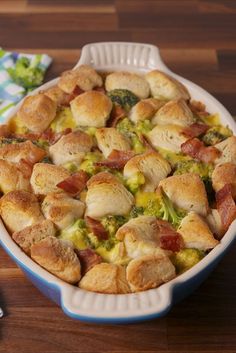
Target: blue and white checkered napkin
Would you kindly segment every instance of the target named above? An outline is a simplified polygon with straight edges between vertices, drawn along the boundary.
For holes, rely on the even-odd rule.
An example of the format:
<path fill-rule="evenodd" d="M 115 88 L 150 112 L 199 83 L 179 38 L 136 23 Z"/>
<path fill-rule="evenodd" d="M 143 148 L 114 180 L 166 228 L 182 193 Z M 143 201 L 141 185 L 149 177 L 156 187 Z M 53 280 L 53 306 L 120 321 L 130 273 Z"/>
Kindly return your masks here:
<path fill-rule="evenodd" d="M 8 68 L 14 68 L 18 59 L 24 57 L 28 59 L 31 67 L 40 68 L 43 74 L 44 74 L 51 63 L 52 59 L 48 55 L 44 54 L 35 54 L 37 55 L 30 54 L 18 53 L 5 51 L 0 48 L 0 122 L 3 122 L 6 117 L 17 103 L 28 93 L 29 89 L 21 85 L 17 84 L 8 72 Z"/>

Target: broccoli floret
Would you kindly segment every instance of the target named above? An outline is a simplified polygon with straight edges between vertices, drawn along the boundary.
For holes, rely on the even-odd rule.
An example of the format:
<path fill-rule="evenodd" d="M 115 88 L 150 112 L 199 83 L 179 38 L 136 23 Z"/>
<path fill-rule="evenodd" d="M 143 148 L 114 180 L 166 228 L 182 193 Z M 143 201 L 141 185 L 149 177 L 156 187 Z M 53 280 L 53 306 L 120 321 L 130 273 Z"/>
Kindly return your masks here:
<path fill-rule="evenodd" d="M 140 132 L 138 131 L 137 130 L 136 126 L 127 118 L 123 118 L 117 125 L 117 130 L 123 134 L 131 140 L 132 148 L 136 153 L 142 153 L 145 151 L 145 147 L 140 140 L 139 137 Z"/>
<path fill-rule="evenodd" d="M 137 194 L 136 199 L 136 206 L 144 208 L 143 215 L 150 215 L 165 220 L 169 222 L 177 229 L 184 216 L 185 217 L 186 213 L 184 210 L 178 209 L 174 207 L 171 201 L 168 197 L 162 190 L 157 193 L 143 193 Z"/>
<path fill-rule="evenodd" d="M 39 67 L 36 67 L 34 63 L 30 62 L 29 58 L 23 57 L 22 57 L 18 59 L 17 60 L 14 68 L 8 68 L 8 70 L 7 70 L 9 74 L 15 82 L 26 89 L 31 89 L 38 86 L 42 84 L 43 80 L 44 74 L 43 70 Z"/>
<path fill-rule="evenodd" d="M 126 217 L 117 215 L 118 216 L 107 216 L 102 218 L 101 222 L 102 224 L 109 234 L 110 237 L 113 237 L 116 233 L 119 228 L 125 223 L 127 222 L 127 221 Z"/>
<path fill-rule="evenodd" d="M 205 144 L 208 145 L 214 145 L 222 141 L 231 136 L 233 135 L 232 130 L 227 127 L 226 127 L 219 125 L 217 126 L 215 126 L 209 129 L 203 137 L 202 139 Z"/>
<path fill-rule="evenodd" d="M 134 206 L 131 211 L 130 214 L 130 218 L 135 218 L 141 215 L 143 215 L 144 211 L 144 208 L 142 207 Z"/>
<path fill-rule="evenodd" d="M 94 152 L 92 153 L 90 152 L 86 154 L 84 159 L 80 166 L 80 170 L 83 170 L 91 176 L 95 174 L 96 174 L 99 169 L 95 164 L 97 162 L 101 160 L 102 158 L 102 154 L 99 152 Z"/>
<path fill-rule="evenodd" d="M 26 139 L 24 138 L 9 138 L 1 137 L 0 140 L 0 147 L 2 147 L 9 144 L 16 144 L 21 143 L 26 141 Z"/>
<path fill-rule="evenodd" d="M 83 219 L 78 219 L 75 223 L 65 229 L 61 231 L 58 237 L 61 239 L 68 240 L 72 242 L 75 247 L 81 250 L 86 248 L 88 247 L 87 236 L 88 234 L 85 222 Z"/>
<path fill-rule="evenodd" d="M 177 273 L 180 274 L 186 271 L 192 267 L 196 264 L 205 256 L 204 252 L 197 249 L 194 249 L 191 248 L 187 249 L 183 249 L 176 253 L 171 257 L 171 259 L 173 263 L 176 268 Z"/>
<path fill-rule="evenodd" d="M 131 177 L 126 180 L 126 185 L 129 190 L 130 191 L 134 194 L 138 191 L 139 191 L 140 186 L 141 186 L 145 183 L 145 179 L 144 175 L 140 172 L 137 172 Z"/>
<path fill-rule="evenodd" d="M 145 134 L 151 131 L 153 127 L 153 125 L 150 120 L 146 119 L 145 120 L 139 121 L 136 126 L 136 131 L 140 133 Z"/>
<path fill-rule="evenodd" d="M 134 105 L 138 103 L 139 99 L 137 96 L 130 91 L 125 89 L 115 89 L 111 91 L 107 93 L 107 94 L 111 100 L 114 104 L 118 104 L 127 111 L 129 111 Z"/>

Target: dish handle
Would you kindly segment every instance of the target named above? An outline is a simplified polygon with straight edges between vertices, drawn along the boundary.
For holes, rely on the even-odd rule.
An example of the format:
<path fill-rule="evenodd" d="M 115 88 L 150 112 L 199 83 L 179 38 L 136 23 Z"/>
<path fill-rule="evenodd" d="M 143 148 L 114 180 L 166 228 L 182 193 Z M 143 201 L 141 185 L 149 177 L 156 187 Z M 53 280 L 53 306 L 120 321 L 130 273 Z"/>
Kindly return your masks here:
<path fill-rule="evenodd" d="M 149 70 L 158 69 L 169 73 L 170 71 L 162 60 L 159 49 L 156 46 L 149 44 L 126 42 L 100 42 L 98 43 L 93 43 L 85 45 L 82 49 L 80 58 L 74 69 L 83 64 L 92 65 L 95 69 L 106 70 L 126 70 L 142 72 L 151 71 Z"/>

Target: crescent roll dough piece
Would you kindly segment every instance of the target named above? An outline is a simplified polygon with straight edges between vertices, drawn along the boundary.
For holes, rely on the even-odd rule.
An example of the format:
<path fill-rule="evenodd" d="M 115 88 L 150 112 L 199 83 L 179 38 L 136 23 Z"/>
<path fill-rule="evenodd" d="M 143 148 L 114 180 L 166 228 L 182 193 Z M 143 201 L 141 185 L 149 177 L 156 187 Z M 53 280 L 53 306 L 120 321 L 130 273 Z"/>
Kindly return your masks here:
<path fill-rule="evenodd" d="M 230 163 L 236 164 L 236 136 L 232 136 L 214 146 L 215 147 L 222 152 L 221 156 L 219 158 L 215 160 L 215 164 L 220 164 L 229 162 Z"/>
<path fill-rule="evenodd" d="M 81 218 L 84 212 L 85 207 L 84 203 L 78 200 L 74 199 L 63 193 L 49 193 L 45 198 L 42 204 L 42 211 L 45 217 L 53 222 L 59 229 L 63 229 L 72 224 L 77 218 Z"/>
<path fill-rule="evenodd" d="M 45 163 L 38 163 L 34 165 L 33 170 L 30 181 L 33 190 L 35 194 L 40 195 L 45 195 L 49 193 L 50 192 L 62 192 L 62 190 L 56 186 L 57 184 L 65 179 L 70 176 L 70 173 L 64 168 L 63 167 Z"/>
<path fill-rule="evenodd" d="M 171 200 L 176 206 L 189 211 L 194 211 L 202 216 L 206 216 L 208 212 L 209 208 L 207 196 L 204 184 L 198 174 L 191 173 L 187 173 L 180 175 L 174 175 L 162 180 L 159 185 L 164 191 Z"/>
<path fill-rule="evenodd" d="M 12 236 L 13 240 L 21 247 L 23 251 L 29 255 L 31 254 L 31 246 L 36 243 L 49 236 L 55 236 L 56 231 L 52 222 L 48 220 L 43 221 L 27 227 L 18 232 L 14 232 Z"/>
<path fill-rule="evenodd" d="M 137 172 L 141 172 L 145 178 L 145 183 L 143 186 L 143 191 L 148 192 L 153 192 L 157 187 L 162 179 L 166 178 L 169 173 L 171 172 L 171 168 L 168 162 L 162 157 L 158 153 L 151 151 L 152 152 L 147 152 L 143 154 L 135 156 L 129 160 L 126 164 L 124 168 L 124 176 L 127 178 L 134 176 Z"/>
<path fill-rule="evenodd" d="M 21 190 L 30 191 L 31 189 L 29 179 L 21 172 L 20 168 L 17 168 L 17 165 L 6 160 L 0 159 L 0 190 L 5 194 L 11 191 L 17 190 Z"/>
<path fill-rule="evenodd" d="M 169 124 L 173 124 L 185 127 L 190 125 L 194 123 L 195 119 L 191 111 L 184 100 L 180 99 L 178 100 L 171 101 L 167 103 L 157 111 L 152 121 L 154 124 L 163 125 Z"/>
<path fill-rule="evenodd" d="M 87 204 L 86 215 L 87 215 L 93 218 L 98 218 L 109 215 L 125 215 L 129 213 L 134 203 L 134 198 L 132 194 L 124 187 L 116 177 L 109 173 L 105 172 L 101 172 L 92 177 L 87 183 L 88 189 L 86 196 L 86 206 Z"/>
<path fill-rule="evenodd" d="M 130 91 L 135 94 L 135 95 L 141 99 L 146 99 L 149 95 L 149 86 L 145 79 L 141 76 L 137 74 L 128 72 L 113 72 L 106 77 L 105 86 L 107 91 L 111 91 L 115 89 L 126 89 Z"/>
<path fill-rule="evenodd" d="M 25 141 L 25 142 L 13 144 L 9 144 L 4 146 L 0 148 L 0 159 L 4 159 L 10 162 L 17 163 L 19 163 L 21 159 L 24 159 L 32 163 L 35 163 L 41 160 L 45 157 L 46 153 L 44 150 L 36 146 L 30 141 Z"/>
<path fill-rule="evenodd" d="M 147 81 L 149 84 L 152 96 L 159 99 L 165 99 L 170 100 L 182 98 L 186 100 L 190 99 L 190 96 L 185 86 L 175 79 L 166 74 L 162 72 L 157 70 L 153 70 L 153 71 L 147 73 L 145 77 Z"/>
<path fill-rule="evenodd" d="M 101 263 L 96 265 L 90 270 L 84 276 L 79 283 L 79 287 L 86 290 L 91 291 L 108 294 L 122 294 L 129 293 L 130 289 L 128 283 L 126 279 L 126 275 L 125 268 L 120 265 L 113 264 L 109 263 Z"/>
<path fill-rule="evenodd" d="M 56 85 L 52 87 L 43 92 L 43 93 L 56 103 L 57 106 L 61 106 L 66 105 L 68 104 L 70 95 L 66 93 L 62 90 Z"/>
<path fill-rule="evenodd" d="M 231 163 L 223 163 L 225 164 L 217 165 L 212 174 L 212 184 L 215 191 L 216 192 L 223 188 L 225 184 L 231 184 L 232 186 L 233 197 L 236 198 L 236 165 Z"/>
<path fill-rule="evenodd" d="M 155 288 L 163 283 L 168 282 L 176 276 L 175 272 L 175 268 L 168 257 L 158 254 L 153 254 L 149 255 L 145 255 L 133 260 L 131 260 L 127 267 L 126 274 L 127 272 L 127 279 L 131 289 L 134 292 L 143 291 L 148 289 Z"/>
<path fill-rule="evenodd" d="M 56 115 L 56 102 L 43 93 L 38 93 L 38 94 L 31 96 L 26 97 L 23 102 L 17 114 L 21 122 L 31 131 L 37 133 L 42 133 L 50 124 Z"/>
<path fill-rule="evenodd" d="M 61 279 L 69 283 L 74 284 L 80 280 L 81 276 L 81 269 L 80 262 L 78 258 L 71 245 L 67 242 L 60 240 L 55 237 L 50 236 L 36 243 L 31 246 L 31 258 L 35 261 L 41 266 L 47 270 Z"/>
<path fill-rule="evenodd" d="M 58 85 L 60 89 L 69 94 L 73 92 L 77 85 L 79 87 L 84 91 L 88 91 L 91 90 L 95 87 L 101 87 L 103 83 L 101 76 L 91 67 L 87 65 L 82 65 L 77 68 L 73 70 L 70 70 L 63 72 L 59 80 Z"/>
<path fill-rule="evenodd" d="M 199 215 L 194 212 L 190 212 L 186 217 L 184 217 L 177 231 L 182 235 L 186 248 L 196 248 L 200 250 L 204 250 L 205 251 L 213 248 L 220 242 L 215 239 L 207 224 Z"/>
<path fill-rule="evenodd" d="M 116 237 L 117 239 L 124 242 L 125 247 L 128 257 L 132 258 L 136 258 L 140 256 L 148 254 L 159 253 L 165 256 L 165 251 L 159 248 L 160 239 L 159 232 L 159 228 L 156 221 L 156 217 L 152 216 L 140 216 L 130 220 L 117 230 Z"/>
<path fill-rule="evenodd" d="M 78 96 L 70 103 L 71 107 L 72 114 L 78 126 L 102 127 L 105 126 L 111 112 L 112 108 L 112 103 L 110 99 L 104 94 L 100 92 L 96 91 L 90 91 L 82 94 Z"/>
<path fill-rule="evenodd" d="M 21 190 L 13 191 L 6 194 L 1 198 L 0 205 L 0 213 L 3 220 L 6 226 L 11 233 L 20 231 L 25 228 L 34 224 L 40 222 L 44 220 L 44 218 L 41 212 L 39 204 L 36 197 L 31 193 Z"/>
<path fill-rule="evenodd" d="M 122 134 L 117 130 L 114 128 L 99 128 L 101 129 L 97 129 L 95 136 L 96 136 L 97 141 L 99 149 L 100 149 L 105 157 L 108 157 L 111 152 L 115 149 L 121 151 L 123 151 L 130 150 L 131 146 L 129 140 Z"/>
<path fill-rule="evenodd" d="M 147 135 L 147 136 L 150 142 L 154 147 L 166 149 L 171 151 L 177 153 L 181 152 L 181 146 L 188 138 L 186 137 L 182 134 L 183 128 L 177 125 L 156 125 Z"/>
<path fill-rule="evenodd" d="M 130 120 L 136 123 L 143 120 L 149 119 L 149 120 L 153 118 L 154 114 L 165 104 L 165 101 L 163 101 L 153 98 L 150 98 L 139 101 L 135 106 L 134 105 L 130 111 L 129 116 Z"/>
<path fill-rule="evenodd" d="M 76 131 L 63 136 L 54 144 L 49 147 L 49 154 L 54 164 L 60 165 L 69 162 L 75 162 L 78 164 L 80 164 L 86 153 L 90 151 L 93 145 L 92 137 L 85 133 L 81 131 Z"/>

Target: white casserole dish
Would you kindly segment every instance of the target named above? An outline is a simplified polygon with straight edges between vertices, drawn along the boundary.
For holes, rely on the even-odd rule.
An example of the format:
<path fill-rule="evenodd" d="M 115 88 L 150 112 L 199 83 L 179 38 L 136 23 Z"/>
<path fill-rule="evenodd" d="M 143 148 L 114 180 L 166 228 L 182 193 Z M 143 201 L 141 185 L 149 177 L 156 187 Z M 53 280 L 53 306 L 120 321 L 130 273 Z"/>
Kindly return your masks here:
<path fill-rule="evenodd" d="M 29 258 L 13 241 L 2 223 L 0 223 L 0 243 L 7 252 L 30 279 L 42 292 L 60 305 L 66 314 L 73 318 L 93 322 L 100 322 L 119 323 L 139 321 L 162 316 L 167 313 L 173 304 L 187 295 L 199 285 L 209 274 L 235 239 L 236 231 L 236 221 L 234 221 L 220 243 L 207 256 L 191 269 L 169 282 L 157 288 L 134 294 L 110 295 L 88 292 L 66 283 L 46 271 Z M 212 96 L 200 87 L 170 71 L 161 59 L 158 48 L 152 45 L 136 43 L 110 42 L 88 44 L 83 47 L 80 59 L 75 67 L 84 64 L 89 64 L 99 71 L 115 71 L 124 70 L 142 73 L 155 69 L 161 70 L 176 78 L 186 86 L 192 98 L 203 102 L 210 113 L 219 113 L 222 124 L 228 125 L 236 135 L 236 124 L 228 111 Z M 42 86 L 32 93 L 49 88 L 57 83 L 58 79 L 54 79 Z M 18 111 L 21 102 L 9 114 L 7 121 Z"/>

